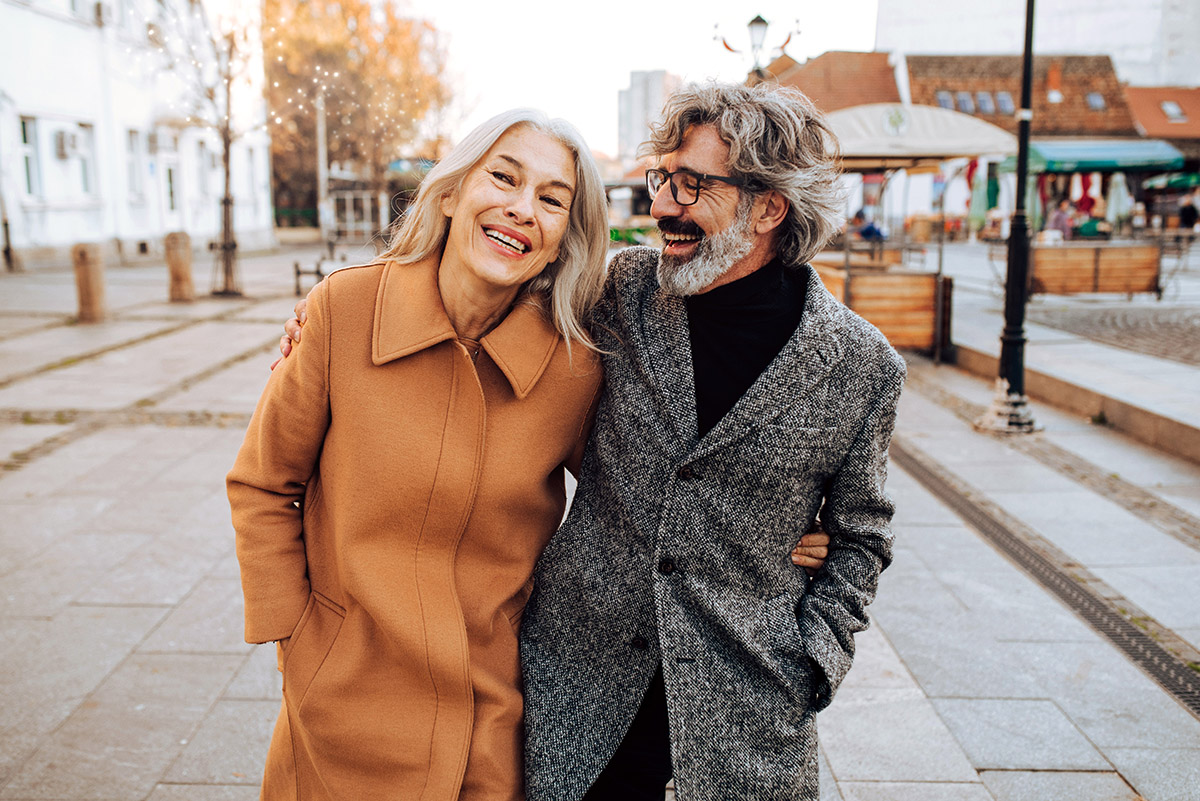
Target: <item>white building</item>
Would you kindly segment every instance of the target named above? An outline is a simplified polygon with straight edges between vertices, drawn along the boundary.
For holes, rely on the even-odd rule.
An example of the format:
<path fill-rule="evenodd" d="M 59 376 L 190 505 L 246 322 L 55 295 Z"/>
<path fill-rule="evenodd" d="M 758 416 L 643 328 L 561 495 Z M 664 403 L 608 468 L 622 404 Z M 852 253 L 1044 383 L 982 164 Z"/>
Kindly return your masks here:
<path fill-rule="evenodd" d="M 1033 52 L 1111 56 L 1119 79 L 1135 86 L 1200 86 L 1200 3 L 1195 0 L 1037 0 L 1035 8 Z M 1019 53 L 1023 50 L 1026 0 L 959 0 L 953 3 L 919 3 L 908 0 L 879 0 L 875 49 L 913 54 L 992 54 Z"/>
<path fill-rule="evenodd" d="M 663 70 L 651 71 L 635 71 L 630 73 L 630 87 L 619 91 L 618 156 L 627 168 L 632 167 L 636 160 L 636 151 L 639 145 L 648 138 L 650 124 L 660 119 L 663 107 L 667 97 L 679 88 L 682 82 L 680 78 Z"/>
<path fill-rule="evenodd" d="M 223 188 L 222 150 L 218 131 L 189 122 L 184 89 L 147 33 L 149 22 L 171 30 L 155 0 L 0 0 L 0 207 L 18 265 L 26 268 L 69 265 L 69 247 L 78 242 L 100 242 L 109 264 L 161 253 L 164 235 L 173 231 L 187 231 L 198 250 L 219 237 Z M 260 248 L 273 244 L 269 154 L 260 39 L 257 35 L 246 85 L 235 89 L 234 130 L 251 130 L 235 142 L 231 153 L 234 226 L 240 251 Z M 226 1 L 239 15 L 260 13 L 258 5 Z"/>

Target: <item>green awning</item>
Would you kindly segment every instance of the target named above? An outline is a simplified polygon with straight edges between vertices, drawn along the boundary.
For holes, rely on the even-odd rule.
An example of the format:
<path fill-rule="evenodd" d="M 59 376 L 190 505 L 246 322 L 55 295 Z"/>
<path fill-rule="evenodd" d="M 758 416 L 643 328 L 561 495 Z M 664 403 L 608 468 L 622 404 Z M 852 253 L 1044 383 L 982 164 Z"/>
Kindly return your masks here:
<path fill-rule="evenodd" d="M 1186 189 L 1200 186 L 1200 174 L 1194 173 L 1164 173 L 1147 179 L 1141 183 L 1144 189 Z"/>
<path fill-rule="evenodd" d="M 1182 167 L 1185 157 L 1174 147 L 1163 140 L 1135 139 L 1043 139 L 1030 142 L 1029 173 L 1059 173 L 1170 170 Z M 1014 156 L 1006 159 L 999 165 L 1002 171 L 1015 172 L 1016 160 Z"/>

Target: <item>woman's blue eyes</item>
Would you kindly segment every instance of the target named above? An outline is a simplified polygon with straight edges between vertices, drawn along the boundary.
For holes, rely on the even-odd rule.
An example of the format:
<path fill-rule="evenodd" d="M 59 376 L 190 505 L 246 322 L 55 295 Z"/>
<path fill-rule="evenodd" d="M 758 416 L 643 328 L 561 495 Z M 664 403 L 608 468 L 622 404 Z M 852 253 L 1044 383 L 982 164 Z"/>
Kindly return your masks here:
<path fill-rule="evenodd" d="M 499 180 L 511 185 L 515 185 L 515 179 L 511 176 L 505 173 L 497 171 L 492 171 L 491 174 Z"/>

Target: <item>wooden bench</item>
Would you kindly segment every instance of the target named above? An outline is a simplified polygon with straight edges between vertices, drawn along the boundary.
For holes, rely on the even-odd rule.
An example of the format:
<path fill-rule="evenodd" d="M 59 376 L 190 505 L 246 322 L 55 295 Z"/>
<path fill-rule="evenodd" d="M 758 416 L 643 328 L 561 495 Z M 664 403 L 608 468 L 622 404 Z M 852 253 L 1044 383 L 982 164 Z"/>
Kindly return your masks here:
<path fill-rule="evenodd" d="M 844 267 L 830 266 L 813 261 L 813 265 L 828 290 L 840 301 L 878 328 L 896 349 L 934 350 L 935 338 L 938 275 L 932 272 L 897 269 L 884 271 L 851 269 L 849 276 L 849 290 L 847 294 L 847 272 Z M 943 276 L 941 347 L 949 347 L 951 279 Z"/>
<path fill-rule="evenodd" d="M 1139 293 L 1151 292 L 1161 299 L 1161 248 L 1157 245 L 1134 244 L 1124 245 L 1064 244 L 1031 248 L 1029 283 L 1030 294 Z"/>

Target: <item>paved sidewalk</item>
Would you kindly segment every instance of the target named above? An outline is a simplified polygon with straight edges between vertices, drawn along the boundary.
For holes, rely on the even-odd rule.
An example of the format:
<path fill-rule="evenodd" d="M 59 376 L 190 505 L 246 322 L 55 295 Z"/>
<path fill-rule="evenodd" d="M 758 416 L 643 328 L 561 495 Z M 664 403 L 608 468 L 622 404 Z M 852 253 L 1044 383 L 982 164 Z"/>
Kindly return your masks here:
<path fill-rule="evenodd" d="M 245 299 L 200 298 L 195 304 L 167 304 L 165 267 L 109 268 L 109 322 L 73 326 L 74 290 L 69 271 L 0 276 L 0 642 L 0 799 L 216 800 L 256 799 L 262 760 L 281 695 L 272 651 L 243 644 L 240 589 L 223 483 L 292 303 L 292 260 L 314 260 L 316 250 L 244 259 Z M 831 709 L 821 715 L 823 797 L 847 801 L 1200 800 L 1200 720 L 1117 648 L 956 514 L 927 482 L 933 473 L 971 503 L 993 511 L 1045 558 L 1186 658 L 1200 643 L 1200 465 L 1167 455 L 1082 415 L 1034 405 L 1045 432 L 1016 440 L 976 433 L 966 421 L 991 398 L 991 383 L 954 368 L 914 359 L 899 418 L 890 489 L 898 504 L 896 561 L 883 577 L 872 629 L 858 638 L 857 661 Z M 1142 402 L 1179 419 L 1196 410 L 1162 403 L 1161 393 L 1192 388 L 1198 369 L 1126 351 L 1031 327 L 1029 363 L 1065 380 L 1120 385 L 1125 375 L 1141 375 Z M 947 252 L 947 270 L 957 276 L 955 333 L 983 353 L 1000 332 L 981 248 Z M 1171 304 L 1200 305 L 1188 278 Z M 207 286 L 207 269 L 200 264 L 196 285 Z"/>

